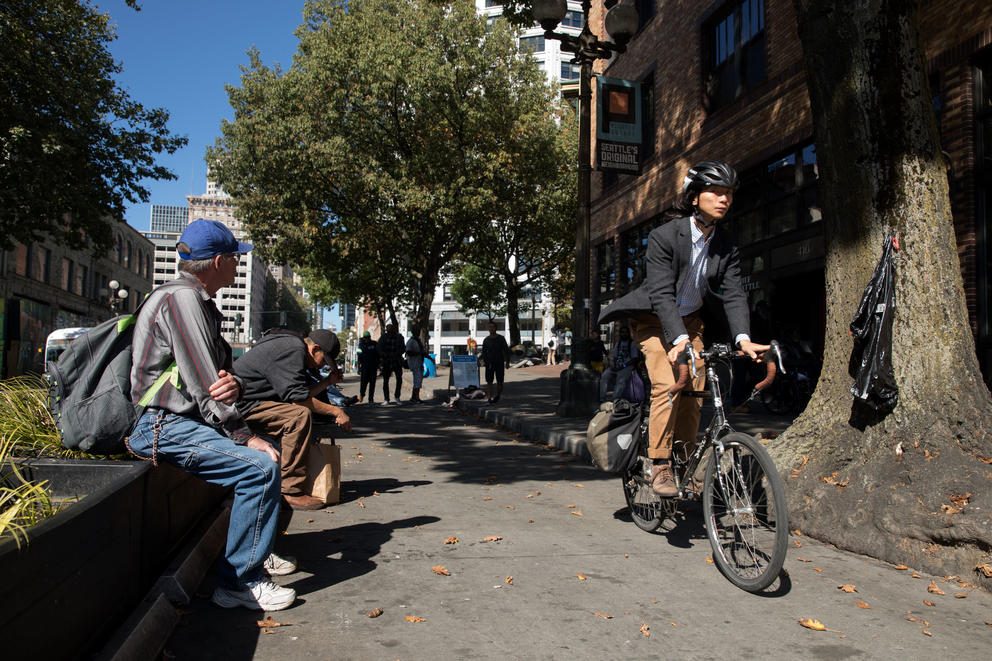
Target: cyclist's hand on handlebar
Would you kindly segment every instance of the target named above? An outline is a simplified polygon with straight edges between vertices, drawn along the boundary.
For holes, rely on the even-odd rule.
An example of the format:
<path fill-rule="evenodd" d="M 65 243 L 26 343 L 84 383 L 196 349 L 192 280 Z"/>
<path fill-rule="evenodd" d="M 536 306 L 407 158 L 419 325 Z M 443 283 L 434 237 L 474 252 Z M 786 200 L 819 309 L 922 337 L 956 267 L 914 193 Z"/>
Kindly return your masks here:
<path fill-rule="evenodd" d="M 677 364 L 678 357 L 684 350 L 689 341 L 690 340 L 686 339 L 681 342 L 673 346 L 671 350 L 668 353 L 668 360 L 673 366 Z"/>
<path fill-rule="evenodd" d="M 748 356 L 755 362 L 760 362 L 763 358 L 759 355 L 762 354 L 770 348 L 770 345 L 763 345 L 752 342 L 748 340 L 742 340 L 739 344 L 741 351 Z"/>

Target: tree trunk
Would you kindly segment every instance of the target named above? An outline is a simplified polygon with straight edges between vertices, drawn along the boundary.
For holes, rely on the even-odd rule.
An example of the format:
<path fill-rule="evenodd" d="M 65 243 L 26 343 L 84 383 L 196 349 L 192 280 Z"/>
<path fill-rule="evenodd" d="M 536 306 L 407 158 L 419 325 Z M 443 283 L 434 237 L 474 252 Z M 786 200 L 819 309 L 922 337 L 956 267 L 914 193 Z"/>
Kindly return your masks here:
<path fill-rule="evenodd" d="M 771 447 L 786 479 L 793 528 L 846 549 L 941 574 L 992 584 L 973 569 L 992 551 L 992 443 L 988 431 L 992 402 L 980 374 L 969 325 L 948 197 L 947 180 L 927 85 L 918 20 L 918 2 L 903 0 L 794 0 L 804 55 L 815 130 L 826 241 L 826 344 L 822 377 L 807 409 Z M 889 232 L 898 236 L 892 359 L 900 401 L 890 414 L 875 417 L 853 404 L 847 367 L 852 345 L 848 329 Z"/>
<path fill-rule="evenodd" d="M 511 275 L 505 279 L 506 285 L 507 309 L 507 317 L 509 325 L 509 345 L 512 347 L 521 344 L 521 336 L 519 316 L 519 295 L 521 287 L 517 281 L 515 275 Z"/>

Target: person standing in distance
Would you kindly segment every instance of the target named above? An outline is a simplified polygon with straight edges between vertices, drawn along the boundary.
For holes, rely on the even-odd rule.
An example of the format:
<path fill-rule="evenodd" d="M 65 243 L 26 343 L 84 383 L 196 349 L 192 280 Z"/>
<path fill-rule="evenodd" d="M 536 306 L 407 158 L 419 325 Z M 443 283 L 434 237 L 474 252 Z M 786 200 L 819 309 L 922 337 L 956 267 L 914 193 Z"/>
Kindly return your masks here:
<path fill-rule="evenodd" d="M 503 390 L 505 373 L 504 368 L 509 366 L 510 350 L 504 337 L 497 333 L 497 324 L 491 320 L 488 324 L 489 334 L 483 341 L 482 356 L 485 366 L 485 378 L 487 386 L 488 403 L 493 404 L 499 401 Z M 492 386 L 495 378 L 497 386 L 496 397 L 492 393 Z"/>
<path fill-rule="evenodd" d="M 365 331 L 359 343 L 357 361 L 359 365 L 360 381 L 360 392 L 358 401 L 363 402 L 368 388 L 368 404 L 374 404 L 374 395 L 380 359 L 376 342 L 371 339 L 370 331 Z"/>
<path fill-rule="evenodd" d="M 295 590 L 272 583 L 266 574 L 289 574 L 296 566 L 272 554 L 280 502 L 280 452 L 266 440 L 252 433 L 234 404 L 242 394 L 243 384 L 232 375 L 232 349 L 221 335 L 222 316 L 212 298 L 220 288 L 234 283 L 240 257 L 252 249 L 250 244 L 239 242 L 222 222 L 197 219 L 188 225 L 177 244 L 179 277 L 153 291 L 136 319 L 132 348 L 131 395 L 137 403 L 160 377 L 171 372 L 168 382 L 154 397 L 126 442 L 129 450 L 138 457 L 156 461 L 161 460 L 212 483 L 234 489 L 224 555 L 219 561 L 218 583 L 211 600 L 219 606 L 272 611 L 288 608 L 295 601 Z"/>
<path fill-rule="evenodd" d="M 412 394 L 409 404 L 417 404 L 421 403 L 420 394 L 424 373 L 424 365 L 425 349 L 419 337 L 420 327 L 415 325 L 411 327 L 411 336 L 405 346 L 405 350 L 409 368 L 412 374 Z"/>
<path fill-rule="evenodd" d="M 399 404 L 402 385 L 402 373 L 404 345 L 403 339 L 396 331 L 396 326 L 391 323 L 385 326 L 386 331 L 377 342 L 377 349 L 382 369 L 384 405 L 390 405 L 390 394 L 389 381 L 391 376 L 395 376 L 395 385 L 394 400 Z"/>

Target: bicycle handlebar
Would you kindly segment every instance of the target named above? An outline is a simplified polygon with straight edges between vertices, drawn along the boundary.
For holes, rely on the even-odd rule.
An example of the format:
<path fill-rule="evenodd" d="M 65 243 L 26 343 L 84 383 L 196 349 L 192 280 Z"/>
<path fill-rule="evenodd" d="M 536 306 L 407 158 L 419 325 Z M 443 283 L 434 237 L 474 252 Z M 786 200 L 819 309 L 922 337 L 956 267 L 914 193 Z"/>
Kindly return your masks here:
<path fill-rule="evenodd" d="M 692 348 L 691 343 L 687 343 L 685 350 L 679 354 L 676 363 L 678 374 L 677 381 L 668 389 L 669 403 L 671 407 L 675 395 L 685 389 L 689 383 L 690 369 L 694 378 L 697 374 L 695 363 L 696 355 Z M 766 365 L 766 377 L 755 386 L 751 394 L 752 398 L 771 384 L 779 371 L 785 372 L 780 345 L 775 339 L 769 343 L 769 348 L 759 356 Z M 719 359 L 731 359 L 745 356 L 744 352 L 734 349 L 731 345 L 718 343 L 703 351 L 698 356 L 703 359 L 704 364 Z"/>

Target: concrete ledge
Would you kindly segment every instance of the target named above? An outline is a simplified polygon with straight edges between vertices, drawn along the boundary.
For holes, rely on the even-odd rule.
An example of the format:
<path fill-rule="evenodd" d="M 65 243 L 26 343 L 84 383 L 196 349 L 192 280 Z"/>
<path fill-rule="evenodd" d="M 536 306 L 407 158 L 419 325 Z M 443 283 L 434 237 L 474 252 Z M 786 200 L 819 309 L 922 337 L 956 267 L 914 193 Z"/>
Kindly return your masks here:
<path fill-rule="evenodd" d="M 176 609 L 162 593 L 155 596 L 150 595 L 140 604 L 135 612 L 121 627 L 101 653 L 95 658 L 99 661 L 150 661 L 157 658 L 179 620 L 179 615 Z"/>
<path fill-rule="evenodd" d="M 182 549 L 177 558 L 158 579 L 151 593 L 159 592 L 167 597 L 170 602 L 179 605 L 188 604 L 195 589 L 201 582 L 214 561 L 225 548 L 230 511 L 229 507 L 225 507 L 211 520 L 206 521 L 197 529 L 189 543 Z"/>

